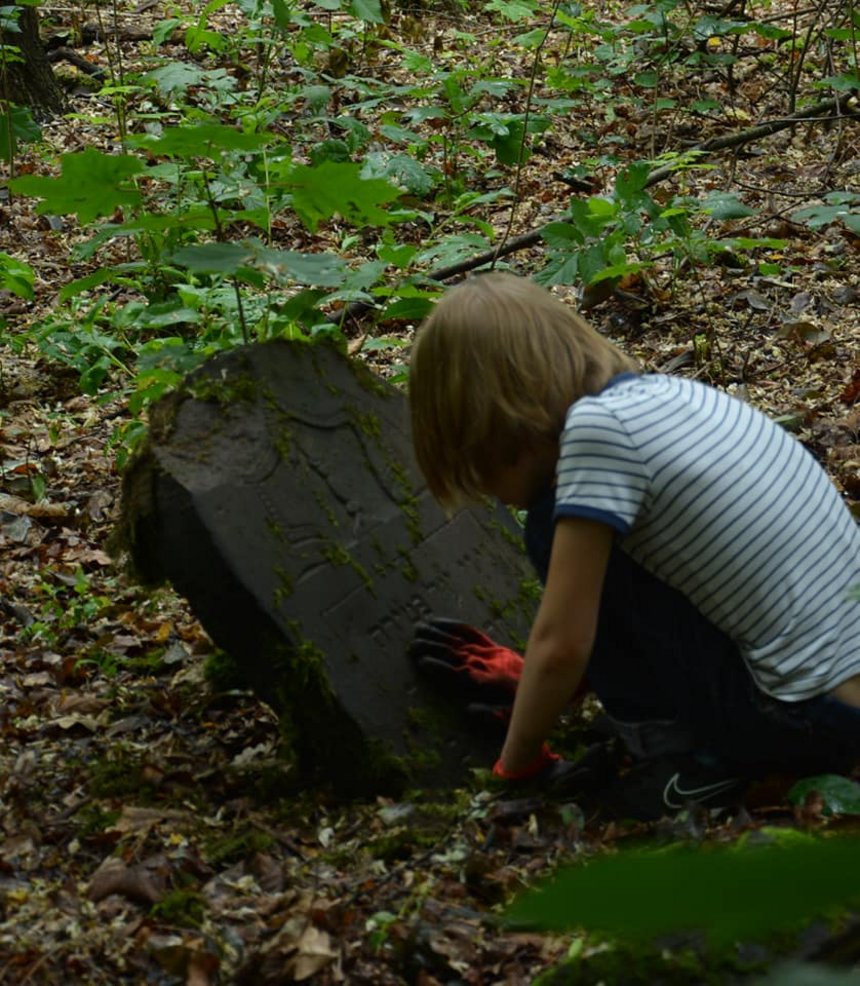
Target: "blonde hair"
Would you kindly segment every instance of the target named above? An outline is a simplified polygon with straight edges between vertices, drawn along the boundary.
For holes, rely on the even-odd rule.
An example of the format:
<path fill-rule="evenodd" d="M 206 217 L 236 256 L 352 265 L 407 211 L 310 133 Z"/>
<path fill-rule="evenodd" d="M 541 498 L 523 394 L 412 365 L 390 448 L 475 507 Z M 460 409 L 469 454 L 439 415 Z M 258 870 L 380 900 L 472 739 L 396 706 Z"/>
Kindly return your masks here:
<path fill-rule="evenodd" d="M 447 291 L 419 329 L 411 354 L 409 388 L 413 441 L 418 464 L 434 497 L 449 509 L 483 494 L 485 481 L 498 466 L 515 464 L 520 453 L 543 441 L 558 441 L 568 407 L 579 397 L 598 392 L 615 373 L 638 370 L 637 365 L 558 299 L 531 280 L 506 273 L 490 273 L 476 276 Z"/>

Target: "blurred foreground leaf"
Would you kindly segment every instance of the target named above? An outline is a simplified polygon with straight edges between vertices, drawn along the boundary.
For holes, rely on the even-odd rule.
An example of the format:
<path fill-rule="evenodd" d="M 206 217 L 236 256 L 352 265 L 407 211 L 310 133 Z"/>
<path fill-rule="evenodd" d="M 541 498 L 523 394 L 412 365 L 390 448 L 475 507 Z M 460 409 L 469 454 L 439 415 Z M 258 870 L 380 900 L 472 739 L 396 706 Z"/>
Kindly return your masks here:
<path fill-rule="evenodd" d="M 860 814 L 860 784 L 844 776 L 832 774 L 806 778 L 796 783 L 789 792 L 788 797 L 793 804 L 803 804 L 807 796 L 812 792 L 821 796 L 825 814 Z"/>
<path fill-rule="evenodd" d="M 638 851 L 603 857 L 559 873 L 547 885 L 516 900 L 506 916 L 509 923 L 549 930 L 568 930 L 578 927 L 624 937 L 645 939 L 672 932 L 701 929 L 714 945 L 757 938 L 779 929 L 784 929 L 860 899 L 860 840 L 839 838 L 796 842 L 784 845 Z"/>

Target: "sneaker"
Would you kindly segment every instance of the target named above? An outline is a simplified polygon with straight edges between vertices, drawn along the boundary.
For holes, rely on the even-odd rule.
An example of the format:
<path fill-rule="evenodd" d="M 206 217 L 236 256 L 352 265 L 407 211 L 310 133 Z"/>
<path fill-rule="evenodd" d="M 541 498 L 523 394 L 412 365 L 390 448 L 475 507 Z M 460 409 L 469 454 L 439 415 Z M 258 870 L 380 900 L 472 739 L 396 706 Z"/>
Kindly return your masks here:
<path fill-rule="evenodd" d="M 695 805 L 711 809 L 737 807 L 740 803 L 750 781 L 691 753 L 638 762 L 623 774 L 617 774 L 603 783 L 582 783 L 582 772 L 572 771 L 553 785 L 555 794 L 567 794 L 575 799 L 580 798 L 604 816 L 649 821 L 673 814 Z M 593 773 L 587 780 L 594 781 Z"/>

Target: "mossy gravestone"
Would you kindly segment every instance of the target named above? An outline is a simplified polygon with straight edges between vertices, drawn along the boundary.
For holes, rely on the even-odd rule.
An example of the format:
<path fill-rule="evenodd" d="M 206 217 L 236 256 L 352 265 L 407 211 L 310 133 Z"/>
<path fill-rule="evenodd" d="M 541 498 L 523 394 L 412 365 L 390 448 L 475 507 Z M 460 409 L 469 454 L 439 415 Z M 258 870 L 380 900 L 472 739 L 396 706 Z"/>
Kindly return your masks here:
<path fill-rule="evenodd" d="M 278 712 L 303 774 L 350 794 L 390 790 L 404 783 L 430 785 L 461 783 L 472 766 L 488 766 L 498 749 L 498 738 L 482 736 L 464 713 L 416 674 L 406 654 L 416 620 L 432 615 L 462 618 L 511 645 L 522 644 L 535 609 L 533 585 L 514 520 L 502 508 L 465 511 L 447 520 L 424 488 L 413 461 L 404 395 L 330 346 L 280 342 L 246 347 L 214 359 L 189 377 L 183 389 L 153 409 L 149 445 L 126 475 L 123 496 L 123 530 L 138 572 L 148 581 L 168 579 L 187 600 L 212 638 L 230 657 L 242 678 Z"/>

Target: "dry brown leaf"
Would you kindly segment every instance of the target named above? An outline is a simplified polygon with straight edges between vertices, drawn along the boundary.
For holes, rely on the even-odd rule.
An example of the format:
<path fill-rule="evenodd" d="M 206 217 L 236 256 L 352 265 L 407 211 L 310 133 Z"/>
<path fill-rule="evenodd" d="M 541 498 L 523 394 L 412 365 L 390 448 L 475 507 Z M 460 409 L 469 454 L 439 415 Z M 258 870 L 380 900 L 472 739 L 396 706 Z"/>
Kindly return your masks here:
<path fill-rule="evenodd" d="M 82 714 L 98 714 L 107 706 L 108 702 L 93 695 L 68 692 L 63 692 L 58 699 L 55 711 L 68 715 L 73 713 Z"/>
<path fill-rule="evenodd" d="M 32 503 L 20 497 L 0 492 L 0 510 L 37 519 L 63 519 L 69 517 L 70 509 L 66 504 L 52 503 Z"/>
<path fill-rule="evenodd" d="M 96 732 L 99 728 L 99 723 L 94 717 L 87 715 L 82 715 L 75 714 L 71 715 L 64 715 L 51 720 L 50 725 L 57 727 L 65 731 L 67 731 L 77 728 L 85 730 L 89 732 Z"/>
<path fill-rule="evenodd" d="M 97 902 L 113 894 L 118 894 L 136 903 L 155 904 L 162 898 L 163 889 L 153 875 L 143 864 L 129 867 L 120 859 L 110 856 L 99 867 L 91 878 L 87 894 L 92 901 Z"/>
<path fill-rule="evenodd" d="M 336 965 L 335 972 L 339 972 L 340 952 L 332 947 L 331 939 L 328 933 L 317 928 L 313 925 L 308 925 L 297 940 L 294 946 L 296 953 L 285 963 L 285 972 L 299 982 L 308 979 L 329 965 Z"/>
<path fill-rule="evenodd" d="M 108 830 L 125 834 L 143 832 L 164 821 L 181 819 L 187 817 L 186 813 L 176 810 L 144 808 L 146 807 L 124 806 L 119 819 Z"/>

